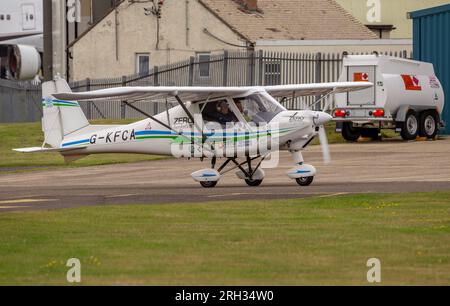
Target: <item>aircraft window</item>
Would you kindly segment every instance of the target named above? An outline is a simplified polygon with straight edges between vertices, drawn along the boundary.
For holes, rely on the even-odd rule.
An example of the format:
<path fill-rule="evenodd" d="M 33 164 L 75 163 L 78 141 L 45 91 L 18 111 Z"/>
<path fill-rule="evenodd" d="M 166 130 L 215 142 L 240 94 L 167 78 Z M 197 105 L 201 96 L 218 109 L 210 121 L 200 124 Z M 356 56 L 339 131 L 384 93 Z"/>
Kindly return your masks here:
<path fill-rule="evenodd" d="M 273 99 L 262 94 L 254 94 L 244 98 L 238 98 L 234 99 L 236 105 L 242 112 L 244 117 L 247 121 L 251 121 L 257 124 L 262 123 L 267 123 L 271 121 L 277 114 L 284 110 L 282 106 L 278 102 Z"/>
<path fill-rule="evenodd" d="M 228 123 L 233 122 L 238 122 L 238 120 L 229 106 L 227 100 L 222 100 L 215 102 L 209 102 L 204 108 L 202 112 L 203 120 L 206 122 L 216 122 L 224 126 Z"/>
<path fill-rule="evenodd" d="M 6 18 L 7 20 L 11 20 L 11 15 L 7 15 Z"/>
<path fill-rule="evenodd" d="M 0 20 L 4 21 L 2 20 L 4 20 L 4 15 L 0 15 Z"/>
<path fill-rule="evenodd" d="M 34 19 L 34 15 L 32 14 L 30 14 L 30 20 L 33 20 Z"/>

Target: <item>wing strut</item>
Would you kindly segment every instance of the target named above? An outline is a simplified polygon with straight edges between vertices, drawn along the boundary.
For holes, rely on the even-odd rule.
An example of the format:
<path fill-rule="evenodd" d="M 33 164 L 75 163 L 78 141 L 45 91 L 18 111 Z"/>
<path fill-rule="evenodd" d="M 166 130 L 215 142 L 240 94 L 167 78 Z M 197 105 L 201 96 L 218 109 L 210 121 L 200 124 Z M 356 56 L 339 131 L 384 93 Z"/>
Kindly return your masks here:
<path fill-rule="evenodd" d="M 321 97 L 315 101 L 312 105 L 310 105 L 308 109 L 312 109 L 314 107 L 318 104 L 325 99 L 326 99 L 333 94 L 336 93 L 337 89 L 338 88 L 332 88 L 334 89 L 330 90 Z M 328 104 L 330 103 L 327 103 L 325 108 L 322 111 L 326 112 L 328 109 L 329 105 Z"/>
<path fill-rule="evenodd" d="M 184 137 L 190 140 L 194 143 L 194 139 L 185 135 L 182 133 L 175 130 L 170 126 L 161 121 L 147 113 L 129 103 L 130 102 L 124 101 L 123 102 L 124 104 L 129 107 L 140 113 L 163 126 L 169 130 L 175 133 L 180 136 Z"/>
<path fill-rule="evenodd" d="M 182 108 L 194 125 L 197 129 L 202 135 L 202 140 L 203 144 L 206 140 L 206 136 L 204 134 L 203 129 L 200 129 L 200 128 L 195 121 L 194 117 L 190 111 L 188 109 L 184 103 L 178 95 L 175 95 L 175 97 L 178 103 Z"/>
<path fill-rule="evenodd" d="M 191 112 L 189 111 L 184 103 L 178 95 L 175 95 L 175 97 L 178 103 L 183 109 L 189 118 L 193 123 L 195 122 L 194 118 Z"/>
<path fill-rule="evenodd" d="M 137 107 L 133 106 L 133 105 L 126 101 L 123 101 L 124 104 L 129 107 L 140 113 L 163 126 L 169 130 L 177 134 L 178 135 L 190 140 L 193 143 L 195 143 L 195 139 L 175 130 L 170 126 L 161 121 L 142 110 Z M 205 141 L 205 136 L 202 130 L 203 139 L 202 143 L 206 142 Z M 192 116 L 190 112 L 186 109 L 188 115 Z M 181 103 L 183 105 L 184 105 L 182 101 Z"/>
<path fill-rule="evenodd" d="M 123 101 L 124 104 L 129 107 L 140 113 L 156 122 L 161 125 L 170 130 L 179 134 L 179 133 L 173 130 L 170 126 L 159 120 L 149 114 L 134 106 L 128 102 L 127 101 Z"/>

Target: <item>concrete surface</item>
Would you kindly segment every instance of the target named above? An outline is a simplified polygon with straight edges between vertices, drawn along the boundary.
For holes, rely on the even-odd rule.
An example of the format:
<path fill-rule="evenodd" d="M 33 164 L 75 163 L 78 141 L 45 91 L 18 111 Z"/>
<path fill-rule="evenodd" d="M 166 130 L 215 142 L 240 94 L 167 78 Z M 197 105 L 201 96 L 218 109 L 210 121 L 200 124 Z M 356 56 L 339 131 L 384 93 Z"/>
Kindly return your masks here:
<path fill-rule="evenodd" d="M 248 187 L 244 182 L 237 179 L 233 172 L 226 175 L 214 189 L 204 189 L 190 178 L 190 172 L 209 167 L 209 162 L 169 160 L 140 163 L 45 171 L 15 174 L 0 175 L 0 212 L 66 208 L 95 205 L 176 203 L 232 200 L 301 198 L 315 196 L 332 196 L 340 194 L 408 192 L 421 192 L 443 190 L 450 190 L 450 139 L 431 142 L 411 142 L 389 141 L 373 143 L 343 144 L 331 145 L 333 162 L 329 165 L 323 165 L 319 146 L 309 147 L 304 153 L 305 161 L 318 167 L 318 173 L 312 186 L 302 188 L 284 174 L 294 165 L 288 152 L 281 153 L 281 161 L 279 167 L 274 169 L 266 169 L 266 179 L 261 187 Z"/>

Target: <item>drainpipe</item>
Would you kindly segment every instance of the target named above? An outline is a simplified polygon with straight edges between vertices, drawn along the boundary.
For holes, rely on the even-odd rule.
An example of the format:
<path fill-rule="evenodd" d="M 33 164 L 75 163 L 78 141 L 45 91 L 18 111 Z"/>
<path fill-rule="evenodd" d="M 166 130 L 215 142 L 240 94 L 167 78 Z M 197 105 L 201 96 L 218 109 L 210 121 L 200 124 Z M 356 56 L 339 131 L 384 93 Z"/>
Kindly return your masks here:
<path fill-rule="evenodd" d="M 118 13 L 117 0 L 114 0 L 115 14 L 115 45 L 116 61 L 119 61 L 119 34 L 118 32 L 119 30 Z"/>
<path fill-rule="evenodd" d="M 51 0 L 43 0 L 44 26 L 44 49 L 43 60 L 44 80 L 49 81 L 53 79 L 53 21 L 52 17 L 53 13 L 52 2 Z"/>
<path fill-rule="evenodd" d="M 189 11 L 189 0 L 186 0 L 185 21 L 186 19 L 186 46 L 189 47 L 190 43 L 190 28 Z"/>
<path fill-rule="evenodd" d="M 157 30 L 156 45 L 156 50 L 159 50 L 160 38 L 160 17 L 157 16 L 156 18 L 157 20 Z"/>

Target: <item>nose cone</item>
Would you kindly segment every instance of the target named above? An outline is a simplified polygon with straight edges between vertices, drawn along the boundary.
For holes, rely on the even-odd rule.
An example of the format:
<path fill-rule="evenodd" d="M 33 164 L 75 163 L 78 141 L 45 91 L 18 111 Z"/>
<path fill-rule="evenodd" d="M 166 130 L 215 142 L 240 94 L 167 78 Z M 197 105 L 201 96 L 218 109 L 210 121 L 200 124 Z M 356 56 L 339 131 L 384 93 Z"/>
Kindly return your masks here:
<path fill-rule="evenodd" d="M 318 112 L 316 113 L 315 124 L 318 126 L 324 125 L 329 122 L 333 119 L 332 116 L 324 112 Z"/>

